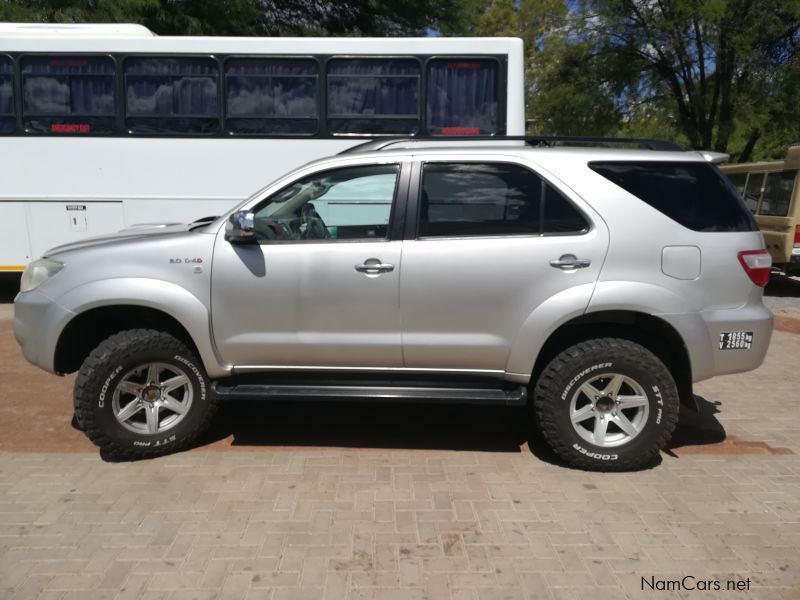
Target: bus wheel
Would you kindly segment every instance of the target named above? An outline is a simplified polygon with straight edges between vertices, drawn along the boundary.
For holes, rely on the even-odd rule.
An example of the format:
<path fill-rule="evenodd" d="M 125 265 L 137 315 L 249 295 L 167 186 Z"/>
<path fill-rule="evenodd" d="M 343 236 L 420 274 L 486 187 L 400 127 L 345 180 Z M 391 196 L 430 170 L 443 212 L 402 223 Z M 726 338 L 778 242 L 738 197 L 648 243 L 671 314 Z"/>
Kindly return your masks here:
<path fill-rule="evenodd" d="M 131 460 L 167 454 L 190 446 L 208 426 L 216 409 L 216 403 L 201 363 L 184 343 L 167 333 L 145 329 L 134 329 L 112 335 L 97 346 L 84 361 L 75 383 L 74 394 L 76 414 L 82 429 L 93 443 L 98 446 L 105 460 Z"/>

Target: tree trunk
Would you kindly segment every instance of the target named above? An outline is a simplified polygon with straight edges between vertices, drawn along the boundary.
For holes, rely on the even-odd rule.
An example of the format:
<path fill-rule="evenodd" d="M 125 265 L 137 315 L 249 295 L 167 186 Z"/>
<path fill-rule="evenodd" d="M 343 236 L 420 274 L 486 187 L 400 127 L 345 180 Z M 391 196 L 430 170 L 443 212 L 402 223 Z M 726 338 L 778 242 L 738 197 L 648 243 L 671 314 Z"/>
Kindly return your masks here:
<path fill-rule="evenodd" d="M 750 161 L 755 145 L 760 137 L 762 132 L 758 129 L 756 129 L 751 132 L 749 136 L 746 144 L 744 148 L 739 156 L 737 160 L 738 163 L 742 163 Z"/>

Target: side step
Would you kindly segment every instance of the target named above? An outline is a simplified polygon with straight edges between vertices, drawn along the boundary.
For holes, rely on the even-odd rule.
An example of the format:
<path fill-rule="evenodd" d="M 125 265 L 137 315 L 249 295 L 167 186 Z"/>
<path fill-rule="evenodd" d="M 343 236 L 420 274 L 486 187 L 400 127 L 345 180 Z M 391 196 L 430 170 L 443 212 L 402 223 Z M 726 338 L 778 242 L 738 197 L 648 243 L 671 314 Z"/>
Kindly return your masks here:
<path fill-rule="evenodd" d="M 525 405 L 527 398 L 527 389 L 523 386 L 517 386 L 506 389 L 495 387 L 420 387 L 398 386 L 336 385 L 254 384 L 248 383 L 224 386 L 219 382 L 215 382 L 212 387 L 220 400 L 235 399 L 272 399 L 347 400 L 406 401 L 445 402 L 479 404 Z"/>

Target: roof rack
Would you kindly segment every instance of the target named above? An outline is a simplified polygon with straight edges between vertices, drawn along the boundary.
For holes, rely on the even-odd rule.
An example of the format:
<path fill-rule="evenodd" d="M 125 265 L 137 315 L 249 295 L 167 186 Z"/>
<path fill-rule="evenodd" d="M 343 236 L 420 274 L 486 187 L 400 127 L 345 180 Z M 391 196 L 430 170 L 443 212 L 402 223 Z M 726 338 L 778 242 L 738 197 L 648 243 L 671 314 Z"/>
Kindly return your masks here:
<path fill-rule="evenodd" d="M 583 145 L 608 144 L 606 145 L 622 144 L 639 145 L 646 149 L 656 151 L 685 151 L 678 144 L 664 140 L 647 138 L 627 137 L 578 136 L 525 136 L 524 139 L 528 145 L 539 146 L 548 146 L 553 144 L 553 142 L 563 142 L 568 144 Z"/>
<path fill-rule="evenodd" d="M 528 146 L 546 147 L 560 144 L 581 146 L 634 144 L 653 151 L 684 151 L 681 147 L 673 142 L 656 139 L 629 137 L 569 136 L 545 135 L 547 136 L 464 136 L 442 137 L 406 137 L 374 139 L 339 152 L 340 155 L 380 151 L 398 143 L 482 141 L 487 142 L 524 141 Z"/>

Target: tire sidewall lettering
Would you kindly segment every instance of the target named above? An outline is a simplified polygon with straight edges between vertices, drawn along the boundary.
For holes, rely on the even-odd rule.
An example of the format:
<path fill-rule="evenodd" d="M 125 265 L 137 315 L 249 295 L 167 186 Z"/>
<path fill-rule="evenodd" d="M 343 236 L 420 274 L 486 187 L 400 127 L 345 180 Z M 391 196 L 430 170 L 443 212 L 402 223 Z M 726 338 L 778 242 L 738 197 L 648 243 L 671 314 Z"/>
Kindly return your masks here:
<path fill-rule="evenodd" d="M 657 385 L 653 385 L 651 386 L 656 402 L 657 406 L 655 422 L 658 426 L 661 422 L 663 413 L 664 403 L 663 397 L 659 388 Z"/>
<path fill-rule="evenodd" d="M 200 400 L 203 401 L 206 399 L 206 388 L 205 379 L 197 367 L 190 361 L 180 355 L 174 355 L 172 359 L 185 365 L 191 369 L 195 376 L 195 380 L 199 387 L 200 395 Z"/>
<path fill-rule="evenodd" d="M 618 454 L 609 454 L 593 452 L 586 449 L 581 446 L 577 443 L 573 443 L 573 448 L 582 454 L 590 458 L 596 459 L 604 461 L 614 461 L 618 460 L 619 456 Z"/>
<path fill-rule="evenodd" d="M 583 370 L 572 378 L 561 395 L 561 400 L 566 400 L 569 393 L 576 383 L 586 375 L 601 369 L 604 369 L 613 367 L 614 362 L 605 362 L 601 363 L 598 363 Z"/>
<path fill-rule="evenodd" d="M 102 386 L 99 395 L 97 405 L 98 409 L 103 409 L 105 407 L 105 403 L 108 392 L 112 389 L 112 385 L 113 381 L 123 369 L 123 365 L 118 365 L 111 373 L 105 381 Z"/>

